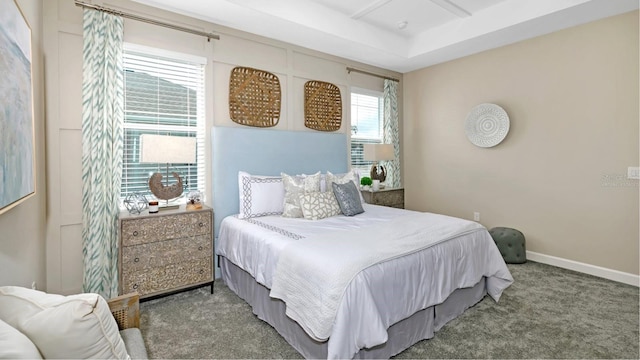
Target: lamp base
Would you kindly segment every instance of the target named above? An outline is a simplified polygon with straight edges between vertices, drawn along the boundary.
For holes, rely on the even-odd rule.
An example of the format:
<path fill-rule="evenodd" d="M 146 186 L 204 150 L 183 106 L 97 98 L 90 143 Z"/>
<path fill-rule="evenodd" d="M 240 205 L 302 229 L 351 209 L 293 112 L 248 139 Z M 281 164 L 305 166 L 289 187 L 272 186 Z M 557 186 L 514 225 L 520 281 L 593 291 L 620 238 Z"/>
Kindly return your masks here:
<path fill-rule="evenodd" d="M 175 210 L 179 208 L 181 206 L 179 205 L 159 205 L 158 208 L 159 211 L 170 210 Z"/>
<path fill-rule="evenodd" d="M 164 185 L 162 182 L 163 176 L 159 173 L 155 173 L 150 177 L 149 182 L 149 186 L 151 193 L 155 195 L 157 199 L 167 200 L 176 198 L 182 195 L 183 191 L 183 183 L 181 177 L 175 172 L 173 172 L 172 175 L 176 181 L 174 184 L 168 185 Z M 168 182 L 168 174 L 167 176 L 167 184 Z"/>
<path fill-rule="evenodd" d="M 382 165 L 378 165 L 374 164 L 371 168 L 370 175 L 371 179 L 374 180 L 380 180 L 381 183 L 385 181 L 386 179 L 386 173 L 385 169 Z"/>

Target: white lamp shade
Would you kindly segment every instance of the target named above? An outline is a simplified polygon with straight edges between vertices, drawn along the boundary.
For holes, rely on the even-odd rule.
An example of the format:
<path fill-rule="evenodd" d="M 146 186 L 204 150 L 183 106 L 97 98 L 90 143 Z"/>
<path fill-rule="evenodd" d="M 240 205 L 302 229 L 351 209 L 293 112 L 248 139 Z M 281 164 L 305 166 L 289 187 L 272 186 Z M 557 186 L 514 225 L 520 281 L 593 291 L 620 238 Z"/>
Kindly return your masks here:
<path fill-rule="evenodd" d="M 196 163 L 196 137 L 190 137 L 170 136 L 158 135 L 144 134 L 140 136 L 141 149 L 140 154 L 140 163 Z"/>
<path fill-rule="evenodd" d="M 373 161 L 394 160 L 394 146 L 391 144 L 363 144 L 363 154 L 364 160 L 369 161 Z"/>

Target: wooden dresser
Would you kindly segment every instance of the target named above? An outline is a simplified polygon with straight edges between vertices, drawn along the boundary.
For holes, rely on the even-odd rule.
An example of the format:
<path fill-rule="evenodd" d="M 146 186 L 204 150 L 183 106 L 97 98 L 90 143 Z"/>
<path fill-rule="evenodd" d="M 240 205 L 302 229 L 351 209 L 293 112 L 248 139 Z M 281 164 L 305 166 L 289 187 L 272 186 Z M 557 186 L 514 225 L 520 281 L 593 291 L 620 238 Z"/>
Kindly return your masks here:
<path fill-rule="evenodd" d="M 150 215 L 147 210 L 140 214 L 121 213 L 119 221 L 120 229 L 119 258 L 119 294 L 137 291 L 142 299 L 164 295 L 199 286 L 210 285 L 212 293 L 214 280 L 213 269 L 213 212 L 211 208 L 205 207 L 199 210 L 184 210 L 184 205 L 178 210 L 164 210 Z"/>
<path fill-rule="evenodd" d="M 361 192 L 366 203 L 391 207 L 400 208 L 404 208 L 404 188 L 385 188 L 377 191 L 361 190 Z"/>

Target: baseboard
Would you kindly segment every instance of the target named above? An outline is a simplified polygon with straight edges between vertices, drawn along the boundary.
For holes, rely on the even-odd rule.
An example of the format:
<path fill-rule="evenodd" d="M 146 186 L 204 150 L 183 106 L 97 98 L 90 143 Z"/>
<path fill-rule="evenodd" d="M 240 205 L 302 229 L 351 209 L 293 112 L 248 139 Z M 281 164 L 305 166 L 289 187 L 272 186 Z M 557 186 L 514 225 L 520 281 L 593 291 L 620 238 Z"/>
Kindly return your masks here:
<path fill-rule="evenodd" d="M 640 276 L 597 266 L 557 257 L 538 253 L 530 251 L 526 251 L 527 259 L 533 261 L 554 266 L 571 270 L 619 282 L 638 287 L 640 287 Z"/>

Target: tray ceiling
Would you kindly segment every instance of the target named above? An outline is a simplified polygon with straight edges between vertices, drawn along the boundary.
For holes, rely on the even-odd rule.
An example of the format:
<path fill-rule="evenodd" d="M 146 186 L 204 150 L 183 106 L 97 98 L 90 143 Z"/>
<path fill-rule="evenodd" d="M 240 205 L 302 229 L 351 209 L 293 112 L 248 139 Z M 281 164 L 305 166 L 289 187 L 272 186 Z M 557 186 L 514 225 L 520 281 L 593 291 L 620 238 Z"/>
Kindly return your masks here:
<path fill-rule="evenodd" d="M 214 23 L 357 61 L 403 73 L 584 23 L 638 9 L 638 0 L 181 0 L 133 0 L 141 3 L 197 18 Z"/>

